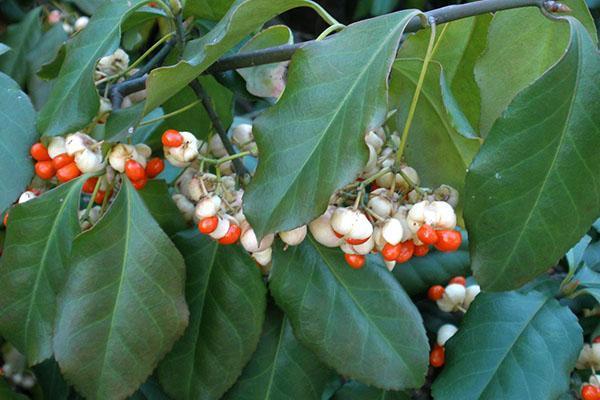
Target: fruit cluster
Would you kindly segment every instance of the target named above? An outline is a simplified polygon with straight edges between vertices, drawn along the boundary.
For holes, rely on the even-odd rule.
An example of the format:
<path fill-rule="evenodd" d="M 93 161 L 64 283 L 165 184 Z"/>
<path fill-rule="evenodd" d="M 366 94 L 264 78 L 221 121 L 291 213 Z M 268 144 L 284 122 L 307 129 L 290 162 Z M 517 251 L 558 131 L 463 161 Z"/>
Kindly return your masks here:
<path fill-rule="evenodd" d="M 436 368 L 439 368 L 443 366 L 445 362 L 445 343 L 459 330 L 456 326 L 452 324 L 444 324 L 438 329 L 436 341 L 430 353 L 430 365 Z"/>
<path fill-rule="evenodd" d="M 475 284 L 467 286 L 466 278 L 458 276 L 451 279 L 446 287 L 439 285 L 435 285 L 429 288 L 427 295 L 430 300 L 435 301 L 440 310 L 447 312 L 451 312 L 460 311 L 464 313 L 468 310 L 475 297 L 479 294 L 481 290 L 479 285 Z"/>

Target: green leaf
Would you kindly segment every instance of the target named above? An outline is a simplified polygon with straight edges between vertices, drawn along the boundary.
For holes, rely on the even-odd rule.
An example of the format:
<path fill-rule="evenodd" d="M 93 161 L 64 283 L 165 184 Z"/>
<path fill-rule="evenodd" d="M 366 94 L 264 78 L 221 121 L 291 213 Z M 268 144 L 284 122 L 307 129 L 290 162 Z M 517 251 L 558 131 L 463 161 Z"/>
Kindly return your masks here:
<path fill-rule="evenodd" d="M 11 48 L 3 43 L 0 43 L 0 55 L 2 55 L 11 50 Z"/>
<path fill-rule="evenodd" d="M 99 8 L 91 19 L 87 27 L 66 44 L 66 55 L 56 82 L 50 95 L 50 99 L 40 112 L 37 125 L 38 130 L 45 136 L 55 136 L 75 131 L 89 124 L 96 115 L 99 108 L 99 97 L 93 79 L 93 71 L 99 58 L 115 50 L 119 43 L 121 30 L 120 25 L 125 16 L 146 0 L 136 0 L 126 1 L 112 0 L 106 2 Z"/>
<path fill-rule="evenodd" d="M 248 35 L 254 32 L 263 24 L 279 14 L 294 8 L 304 6 L 313 8 L 323 15 L 327 13 L 316 3 L 308 0 L 279 0 L 275 2 L 271 0 L 245 0 L 236 2 L 216 26 L 207 35 L 187 43 L 183 60 L 176 65 L 154 69 L 149 76 L 147 83 L 148 96 L 146 104 L 145 113 L 149 112 L 183 89 L 211 65 Z"/>
<path fill-rule="evenodd" d="M 0 397 L 4 400 L 30 400 L 27 396 L 20 394 L 17 393 L 12 390 L 7 382 L 4 378 L 0 377 Z"/>
<path fill-rule="evenodd" d="M 89 15 L 90 15 L 94 14 L 99 7 L 103 5 L 106 1 L 107 0 L 68 0 L 69 2 L 74 4 L 83 11 Z"/>
<path fill-rule="evenodd" d="M 428 345 L 422 320 L 415 306 L 399 284 L 375 256 L 369 257 L 367 264 L 359 271 L 347 267 L 341 250 L 322 247 L 309 235 L 301 245 L 284 250 L 279 242 L 274 249 L 273 267 L 270 280 L 270 290 L 277 303 L 289 318 L 297 338 L 326 364 L 336 369 L 341 375 L 384 389 L 396 390 L 419 387 L 423 384 L 428 363 Z"/>
<path fill-rule="evenodd" d="M 467 168 L 480 147 L 480 141 L 456 102 L 446 82 L 445 74 L 439 63 L 433 61 L 429 66 L 415 113 L 405 151 L 405 157 L 409 165 L 418 170 L 422 181 L 427 186 L 436 186 L 447 184 L 462 192 Z M 422 60 L 413 60 L 399 59 L 394 65 L 392 72 L 391 94 L 393 105 L 398 108 L 397 125 L 400 130 L 404 127 L 408 111 L 408 105 L 412 100 L 422 65 Z"/>
<path fill-rule="evenodd" d="M 45 399 L 50 400 L 68 400 L 70 390 L 68 385 L 61 375 L 59 367 L 57 363 L 54 359 L 49 359 L 37 365 L 33 368 L 35 373 L 36 380 L 41 388 Z"/>
<path fill-rule="evenodd" d="M 62 66 L 66 57 L 66 42 L 58 50 L 53 59 L 42 65 L 37 73 L 38 77 L 45 80 L 51 80 L 56 78 L 59 74 Z"/>
<path fill-rule="evenodd" d="M 554 64 L 560 59 L 569 43 L 569 29 L 566 24 L 548 19 L 535 7 L 496 12 L 489 28 L 487 49 L 477 63 L 475 69 L 475 75 L 481 91 L 481 111 L 480 130 L 481 136 L 486 137 L 495 122 L 519 92 L 527 87 L 546 72 Z M 578 18 L 586 27 L 596 44 L 597 42 L 596 30 L 588 8 L 583 0 L 567 0 L 563 2 L 573 10 L 570 14 Z"/>
<path fill-rule="evenodd" d="M 267 233 L 291 229 L 306 223 L 318 216 L 326 208 L 330 195 L 338 188 L 354 180 L 367 162 L 368 154 L 364 139 L 366 131 L 381 125 L 386 118 L 388 77 L 398 44 L 405 27 L 420 12 L 411 10 L 375 18 L 354 24 L 327 40 L 308 45 L 295 53 L 289 73 L 287 87 L 279 102 L 259 116 L 254 122 L 254 133 L 262 156 L 255 175 L 244 196 L 244 211 L 257 235 L 262 237 Z"/>
<path fill-rule="evenodd" d="M 582 331 L 575 317 L 568 308 L 562 306 L 554 299 L 535 292 L 526 295 L 513 292 L 501 293 L 481 293 L 470 307 L 457 333 L 446 343 L 446 364 L 433 385 L 433 396 L 436 400 L 453 399 L 547 399 L 556 398 L 569 388 L 569 376 L 583 344 Z"/>
<path fill-rule="evenodd" d="M 164 392 L 156 380 L 152 377 L 147 380 L 134 395 L 129 398 L 129 400 L 171 400 Z"/>
<path fill-rule="evenodd" d="M 240 246 L 220 246 L 217 242 L 193 229 L 179 234 L 173 239 L 184 256 L 187 269 L 186 296 L 190 309 L 190 324 L 184 335 L 159 365 L 158 374 L 161 385 L 169 395 L 177 399 L 218 399 L 233 385 L 256 348 L 260 337 L 266 305 L 266 290 L 259 271 L 250 257 Z"/>
<path fill-rule="evenodd" d="M 335 393 L 333 400 L 371 400 L 375 399 L 386 400 L 409 400 L 411 399 L 410 395 L 405 392 L 395 391 L 386 391 L 365 385 L 356 381 L 350 381 L 345 383 L 341 389 Z"/>
<path fill-rule="evenodd" d="M 218 21 L 225 16 L 227 12 L 234 2 L 234 0 L 187 0 L 183 9 L 185 17 L 194 16 L 195 18 L 204 19 L 212 21 Z"/>
<path fill-rule="evenodd" d="M 155 180 L 149 180 L 147 184 L 139 193 L 150 213 L 165 233 L 171 236 L 178 232 L 187 228 L 187 225 L 181 213 L 177 208 L 170 196 L 168 186 L 164 180 Z"/>
<path fill-rule="evenodd" d="M 63 285 L 67 273 L 69 256 L 73 240 L 80 231 L 78 212 L 81 188 L 86 177 L 59 186 L 35 199 L 12 208 L 9 217 L 10 222 L 3 254 L 0 265 L 0 333 L 6 338 L 21 352 L 26 355 L 30 365 L 38 364 L 52 355 L 52 338 L 56 312 L 57 296 Z"/>
<path fill-rule="evenodd" d="M 377 16 L 385 14 L 392 12 L 397 5 L 399 0 L 373 0 L 371 7 L 371 11 L 370 11 L 372 15 Z"/>
<path fill-rule="evenodd" d="M 84 396 L 91 399 L 122 399 L 133 393 L 145 380 L 183 332 L 187 324 L 188 312 L 184 297 L 185 268 L 181 255 L 152 218 L 141 199 L 128 180 L 124 179 L 121 189 L 107 214 L 90 230 L 79 235 L 73 243 L 69 277 L 59 300 L 58 316 L 53 344 L 55 356 L 66 379 Z"/>
<path fill-rule="evenodd" d="M 435 44 L 432 60 L 439 62 L 442 66 L 448 84 L 459 106 L 473 127 L 479 127 L 480 109 L 480 91 L 475 78 L 474 68 L 479 57 L 485 49 L 488 30 L 492 17 L 491 13 L 474 17 L 462 19 L 438 26 L 438 37 Z M 410 36 L 403 45 L 399 54 L 400 58 L 424 58 L 431 33 L 427 30 L 422 30 Z"/>
<path fill-rule="evenodd" d="M 17 199 L 19 195 L 23 192 L 33 176 L 33 167 L 29 153 L 29 149 L 38 137 L 35 127 L 35 112 L 31 103 L 26 94 L 22 92 L 18 84 L 6 75 L 0 73 L 0 124 L 1 128 L 0 133 L 0 210 L 4 210 Z"/>
<path fill-rule="evenodd" d="M 467 176 L 465 218 L 470 237 L 472 267 L 478 282 L 487 290 L 502 290 L 516 288 L 547 270 L 574 244 L 581 238 L 596 218 L 600 204 L 600 167 L 597 150 L 600 146 L 600 109 L 588 106 L 600 101 L 600 84 L 597 77 L 600 72 L 600 56 L 582 25 L 576 19 L 568 18 L 571 25 L 571 40 L 568 50 L 560 61 L 537 81 L 519 94 L 503 115 L 494 125 L 480 152 L 475 159 Z"/>
<path fill-rule="evenodd" d="M 246 82 L 246 88 L 249 93 L 259 97 L 278 98 L 285 88 L 286 62 L 282 63 L 275 63 L 246 68 L 238 69 L 237 72 L 243 77 Z M 239 52 L 242 53 L 293 43 L 293 33 L 286 25 L 276 25 L 263 30 L 243 45 Z"/>
<path fill-rule="evenodd" d="M 29 73 L 29 67 L 26 60 L 27 54 L 35 45 L 40 38 L 42 33 L 42 27 L 40 17 L 41 7 L 37 7 L 28 13 L 20 23 L 9 26 L 2 38 L 3 43 L 8 46 L 11 50 L 0 56 L 0 70 L 13 78 L 19 85 L 23 86 Z"/>
<path fill-rule="evenodd" d="M 584 262 L 592 268 L 596 269 L 600 267 L 600 241 L 592 243 L 585 251 L 584 256 Z"/>
<path fill-rule="evenodd" d="M 298 342 L 294 335 L 288 319 L 274 306 L 268 309 L 264 328 L 258 347 L 236 384 L 226 395 L 224 399 L 246 400 L 265 399 L 320 399 L 323 392 L 331 380 L 337 375 L 321 363 L 315 355 Z"/>
<path fill-rule="evenodd" d="M 438 284 L 445 284 L 452 278 L 456 276 L 464 276 L 468 274 L 470 270 L 470 263 L 468 249 L 468 241 L 463 231 L 463 241 L 459 250 L 451 253 L 446 253 L 433 250 L 425 257 L 414 257 L 409 261 L 395 267 L 393 273 L 397 280 L 410 296 L 425 292 L 432 286 Z"/>

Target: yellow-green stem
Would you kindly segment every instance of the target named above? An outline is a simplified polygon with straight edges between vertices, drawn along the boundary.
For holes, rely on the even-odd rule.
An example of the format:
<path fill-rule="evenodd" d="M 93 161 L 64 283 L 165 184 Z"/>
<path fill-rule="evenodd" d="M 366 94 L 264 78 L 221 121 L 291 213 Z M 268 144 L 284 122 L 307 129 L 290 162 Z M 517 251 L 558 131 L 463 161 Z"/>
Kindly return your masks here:
<path fill-rule="evenodd" d="M 160 121 L 174 116 L 184 112 L 192 108 L 201 102 L 199 101 L 201 100 L 196 100 L 191 103 L 179 109 L 172 112 L 150 120 L 144 121 L 138 124 L 138 127 L 141 127 L 153 124 Z"/>
<path fill-rule="evenodd" d="M 332 33 L 343 29 L 345 28 L 345 25 L 341 24 L 334 24 L 325 29 L 316 39 L 316 41 L 319 41 L 324 39 Z"/>

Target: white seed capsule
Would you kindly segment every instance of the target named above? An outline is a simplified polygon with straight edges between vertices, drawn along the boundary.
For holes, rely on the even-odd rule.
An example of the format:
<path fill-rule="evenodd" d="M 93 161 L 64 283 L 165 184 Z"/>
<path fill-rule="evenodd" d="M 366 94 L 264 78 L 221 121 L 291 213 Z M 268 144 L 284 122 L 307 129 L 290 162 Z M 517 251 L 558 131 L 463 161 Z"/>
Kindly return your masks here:
<path fill-rule="evenodd" d="M 588 369 L 590 365 L 592 353 L 592 349 L 590 344 L 585 343 L 580 351 L 578 359 L 575 365 L 576 369 Z"/>
<path fill-rule="evenodd" d="M 68 135 L 65 140 L 65 148 L 67 153 L 71 156 L 80 151 L 84 150 L 89 147 L 97 143 L 94 139 L 87 135 L 79 132 L 72 134 Z"/>
<path fill-rule="evenodd" d="M 432 201 L 431 205 L 435 210 L 437 215 L 436 221 L 434 227 L 441 229 L 455 229 L 457 220 L 455 212 L 451 205 L 446 202 L 442 201 Z"/>
<path fill-rule="evenodd" d="M 148 145 L 141 143 L 135 145 L 135 149 L 140 156 L 146 159 L 150 158 L 152 154 L 152 150 Z"/>
<path fill-rule="evenodd" d="M 64 137 L 58 136 L 54 136 L 56 137 L 52 137 L 47 149 L 50 157 L 53 158 L 61 154 L 67 153 L 67 150 L 65 144 L 66 142 Z"/>
<path fill-rule="evenodd" d="M 374 213 L 383 218 L 386 218 L 390 216 L 393 210 L 393 206 L 392 201 L 385 196 L 372 196 L 369 200 L 367 205 Z"/>
<path fill-rule="evenodd" d="M 367 163 L 363 169 L 363 170 L 374 173 L 377 171 L 377 163 L 378 159 L 377 157 L 377 153 L 374 147 L 369 144 L 367 144 L 368 149 L 369 153 L 369 157 Z"/>
<path fill-rule="evenodd" d="M 363 240 L 367 239 L 371 237 L 373 232 L 373 226 L 366 216 L 366 215 L 361 212 L 356 211 L 356 221 L 353 225 L 351 230 L 348 234 L 348 238 L 359 240 Z"/>
<path fill-rule="evenodd" d="M 18 204 L 21 204 L 27 202 L 36 198 L 37 197 L 36 194 L 30 191 L 24 191 L 20 196 L 18 200 Z"/>
<path fill-rule="evenodd" d="M 391 261 L 385 261 L 384 259 L 384 262 L 388 271 L 392 272 L 396 264 L 396 262 L 395 260 Z"/>
<path fill-rule="evenodd" d="M 352 245 L 349 244 L 345 242 L 344 242 L 340 245 L 340 249 L 346 254 L 357 254 Z"/>
<path fill-rule="evenodd" d="M 356 254 L 365 255 L 369 254 L 373 249 L 375 245 L 375 242 L 372 235 L 367 241 L 361 244 L 357 245 L 353 245 L 353 250 L 354 250 Z"/>
<path fill-rule="evenodd" d="M 358 213 L 351 209 L 343 207 L 338 207 L 333 213 L 331 220 L 331 225 L 334 231 L 341 235 L 346 235 L 350 233 L 352 229 L 358 218 Z"/>
<path fill-rule="evenodd" d="M 463 307 L 466 309 L 468 309 L 475 298 L 481 291 L 480 286 L 478 285 L 471 285 L 466 288 L 465 300 L 464 298 Z"/>
<path fill-rule="evenodd" d="M 459 284 L 449 284 L 445 289 L 443 297 L 439 300 L 437 300 L 437 304 L 439 308 L 443 311 L 448 312 L 456 311 L 462 304 L 464 300 L 466 292 L 466 288 Z"/>
<path fill-rule="evenodd" d="M 78 168 L 82 173 L 86 173 L 95 172 L 101 170 L 104 166 L 102 155 L 101 151 L 97 151 L 91 150 L 86 148 L 85 150 L 79 152 L 75 155 L 74 160 Z"/>
<path fill-rule="evenodd" d="M 223 144 L 223 143 L 218 135 L 213 135 L 209 140 L 208 144 L 208 148 L 211 153 L 216 157 L 219 158 L 227 156 L 228 154 Z"/>
<path fill-rule="evenodd" d="M 163 147 L 163 150 L 167 159 L 175 166 L 187 166 L 198 157 L 199 151 L 199 147 L 201 143 L 192 133 L 184 131 L 179 132 L 183 138 L 183 143 L 177 147 Z"/>
<path fill-rule="evenodd" d="M 80 31 L 84 29 L 88 24 L 89 22 L 89 18 L 85 16 L 80 16 L 75 22 L 74 27 L 75 31 L 79 32 Z"/>
<path fill-rule="evenodd" d="M 253 229 L 249 227 L 241 236 L 240 241 L 245 250 L 251 253 L 259 252 L 263 251 L 271 246 L 273 242 L 274 238 L 273 234 L 266 235 L 259 244 L 257 238 Z"/>
<path fill-rule="evenodd" d="M 35 384 L 35 379 L 30 375 L 24 375 L 20 384 L 20 386 L 24 388 L 25 389 L 32 389 Z"/>
<path fill-rule="evenodd" d="M 600 365 L 600 343 L 592 343 L 591 346 L 590 362 L 594 367 L 595 368 Z"/>
<path fill-rule="evenodd" d="M 254 140 L 254 137 L 252 131 L 252 125 L 243 123 L 245 124 L 240 124 L 236 126 L 232 129 L 232 139 L 233 143 L 239 147 L 245 145 Z"/>
<path fill-rule="evenodd" d="M 196 206 L 195 211 L 195 215 L 197 219 L 201 219 L 214 216 L 217 214 L 221 206 L 221 198 L 215 195 L 213 196 L 206 197 L 200 200 Z"/>
<path fill-rule="evenodd" d="M 109 163 L 113 169 L 121 173 L 125 172 L 125 163 L 128 159 L 132 159 L 135 153 L 137 153 L 134 146 L 129 145 L 125 144 L 118 144 L 112 148 L 108 155 L 108 159 Z"/>
<path fill-rule="evenodd" d="M 189 221 L 193 220 L 195 207 L 193 203 L 188 200 L 184 195 L 180 194 L 175 194 L 171 197 L 179 210 L 183 215 L 185 220 Z"/>
<path fill-rule="evenodd" d="M 443 347 L 446 343 L 458 330 L 458 329 L 455 325 L 451 324 L 444 324 L 438 329 L 437 338 L 437 343 L 438 345 Z"/>
<path fill-rule="evenodd" d="M 200 183 L 200 179 L 196 177 L 193 177 L 189 182 L 187 186 L 187 190 L 190 199 L 197 202 L 203 195 L 204 194 Z"/>
<path fill-rule="evenodd" d="M 218 167 L 222 175 L 228 176 L 233 175 L 235 171 L 233 166 L 233 162 L 231 161 L 226 161 L 226 162 L 219 164 L 219 166 Z"/>
<path fill-rule="evenodd" d="M 264 250 L 259 252 L 257 252 L 253 253 L 252 256 L 257 263 L 262 266 L 266 266 L 271 262 L 272 258 L 272 249 L 273 248 L 269 247 Z"/>
<path fill-rule="evenodd" d="M 392 172 L 389 172 L 381 176 L 376 179 L 376 182 L 379 187 L 386 188 L 391 188 L 393 180 L 394 180 L 394 176 Z"/>
<path fill-rule="evenodd" d="M 402 241 L 403 235 L 403 228 L 401 223 L 398 219 L 394 218 L 389 218 L 384 224 L 382 228 L 382 236 L 385 241 L 391 245 L 395 246 Z"/>
<path fill-rule="evenodd" d="M 227 217 L 223 218 L 219 217 L 218 220 L 218 224 L 216 230 L 211 233 L 208 235 L 212 238 L 218 240 L 224 237 L 227 233 L 229 229 L 230 225 L 230 221 Z"/>
<path fill-rule="evenodd" d="M 312 235 L 317 242 L 327 247 L 338 247 L 344 241 L 337 237 L 332 229 L 330 221 L 331 217 L 331 213 L 325 213 L 325 214 L 316 219 L 309 223 L 309 229 Z"/>
<path fill-rule="evenodd" d="M 411 183 L 417 186 L 420 184 L 420 179 L 416 170 L 409 166 L 405 166 L 401 168 L 402 173 L 409 179 Z M 400 174 L 396 174 L 396 186 L 397 190 L 406 193 L 412 185 Z"/>
<path fill-rule="evenodd" d="M 299 227 L 288 231 L 278 232 L 280 237 L 283 242 L 290 246 L 294 246 L 299 245 L 303 241 L 306 236 L 307 232 L 307 225 L 303 225 Z"/>
<path fill-rule="evenodd" d="M 365 142 L 369 145 L 373 147 L 375 149 L 376 153 L 380 153 L 382 149 L 384 144 L 384 140 L 379 137 L 374 131 L 369 131 L 365 136 Z"/>
<path fill-rule="evenodd" d="M 382 229 L 380 226 L 376 226 L 373 233 L 372 237 L 374 241 L 375 249 L 380 252 L 382 250 L 386 243 L 385 239 L 383 237 L 382 233 Z"/>

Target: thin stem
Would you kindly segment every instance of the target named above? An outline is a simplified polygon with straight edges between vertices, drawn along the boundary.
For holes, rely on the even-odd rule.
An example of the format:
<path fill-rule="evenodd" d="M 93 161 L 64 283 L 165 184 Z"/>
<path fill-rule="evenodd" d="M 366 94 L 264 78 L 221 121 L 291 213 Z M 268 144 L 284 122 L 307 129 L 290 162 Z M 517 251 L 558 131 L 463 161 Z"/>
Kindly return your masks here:
<path fill-rule="evenodd" d="M 83 219 L 86 220 L 88 219 L 90 212 L 95 202 L 95 199 L 100 187 L 102 178 L 101 176 L 97 181 L 87 206 L 83 215 Z"/>
<path fill-rule="evenodd" d="M 365 187 L 369 184 L 377 179 L 382 176 L 391 171 L 390 167 L 385 167 L 370 177 L 360 182 L 359 186 Z"/>
<path fill-rule="evenodd" d="M 198 80 L 193 80 L 189 85 L 201 101 L 209 117 L 216 132 L 219 136 L 228 154 L 232 156 L 236 154 L 235 150 L 228 137 L 227 132 L 222 123 L 212 104 L 212 101 L 208 94 Z M 238 157 L 232 160 L 236 172 L 240 177 L 249 174 L 243 163 Z"/>
<path fill-rule="evenodd" d="M 322 19 L 330 25 L 334 25 L 339 24 L 339 22 L 317 3 L 313 1 L 307 0 L 306 2 L 308 7 L 312 8 Z"/>
<path fill-rule="evenodd" d="M 251 154 L 251 152 L 247 151 L 246 151 L 223 157 L 219 159 L 213 159 L 204 157 L 200 157 L 201 161 L 210 164 L 214 164 L 218 166 L 219 165 L 223 163 L 247 156 Z"/>
<path fill-rule="evenodd" d="M 200 103 L 200 100 L 196 100 L 191 103 L 185 106 L 170 113 L 162 115 L 162 116 L 154 118 L 150 120 L 144 121 L 138 124 L 138 127 L 141 127 L 153 124 L 162 120 L 167 119 L 174 116 L 182 113 L 192 108 Z"/>
<path fill-rule="evenodd" d="M 396 157 L 396 165 L 400 165 L 408 137 L 408 135 L 414 116 L 421 91 L 427 71 L 433 52 L 433 47 L 436 35 L 436 23 L 432 18 L 431 22 L 431 32 L 427 50 L 415 91 L 409 109 L 405 125 L 403 131 L 398 151 Z"/>
<path fill-rule="evenodd" d="M 324 39 L 332 33 L 341 30 L 345 28 L 345 25 L 341 24 L 334 24 L 325 29 L 315 40 L 316 41 L 320 41 Z"/>

